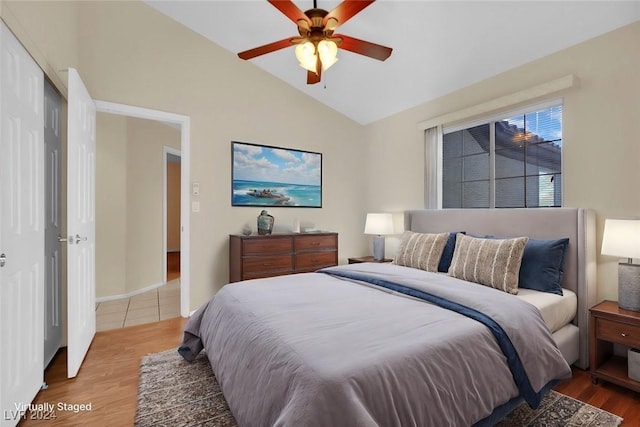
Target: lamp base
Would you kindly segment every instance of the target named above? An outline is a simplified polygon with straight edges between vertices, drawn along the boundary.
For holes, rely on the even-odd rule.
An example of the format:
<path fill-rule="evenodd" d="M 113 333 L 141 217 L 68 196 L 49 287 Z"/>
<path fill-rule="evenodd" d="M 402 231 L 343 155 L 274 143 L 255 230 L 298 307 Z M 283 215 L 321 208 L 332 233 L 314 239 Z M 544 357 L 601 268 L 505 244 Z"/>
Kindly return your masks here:
<path fill-rule="evenodd" d="M 374 258 L 376 261 L 380 261 L 384 259 L 385 253 L 385 240 L 384 236 L 379 235 L 375 236 L 374 235 L 373 244 L 373 252 Z"/>
<path fill-rule="evenodd" d="M 618 306 L 623 309 L 635 311 L 640 311 L 640 265 L 624 263 L 619 263 L 619 285 Z"/>

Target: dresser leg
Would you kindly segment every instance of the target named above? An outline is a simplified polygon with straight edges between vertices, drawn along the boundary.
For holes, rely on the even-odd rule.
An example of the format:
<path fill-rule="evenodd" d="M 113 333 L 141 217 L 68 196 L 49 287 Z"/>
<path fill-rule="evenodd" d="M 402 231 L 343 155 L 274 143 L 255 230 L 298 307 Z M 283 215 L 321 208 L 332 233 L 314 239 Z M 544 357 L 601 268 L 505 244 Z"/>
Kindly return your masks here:
<path fill-rule="evenodd" d="M 591 381 L 593 385 L 597 385 L 599 384 L 599 380 L 596 376 L 592 375 L 591 376 Z"/>

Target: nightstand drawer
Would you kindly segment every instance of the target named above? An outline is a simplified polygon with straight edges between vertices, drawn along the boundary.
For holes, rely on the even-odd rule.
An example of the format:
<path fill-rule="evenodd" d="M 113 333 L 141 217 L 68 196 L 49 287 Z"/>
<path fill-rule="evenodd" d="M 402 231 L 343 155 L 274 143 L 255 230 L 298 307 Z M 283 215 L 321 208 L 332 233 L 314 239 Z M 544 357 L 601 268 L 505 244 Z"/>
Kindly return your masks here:
<path fill-rule="evenodd" d="M 291 255 L 284 255 L 280 256 L 271 256 L 247 257 L 242 260 L 243 273 L 252 277 L 255 277 L 255 273 L 282 271 L 287 272 L 292 272 L 293 268 L 292 259 Z"/>
<path fill-rule="evenodd" d="M 600 318 L 597 320 L 596 335 L 598 339 L 600 339 L 629 346 L 636 346 L 640 345 L 640 326 L 636 326 Z"/>

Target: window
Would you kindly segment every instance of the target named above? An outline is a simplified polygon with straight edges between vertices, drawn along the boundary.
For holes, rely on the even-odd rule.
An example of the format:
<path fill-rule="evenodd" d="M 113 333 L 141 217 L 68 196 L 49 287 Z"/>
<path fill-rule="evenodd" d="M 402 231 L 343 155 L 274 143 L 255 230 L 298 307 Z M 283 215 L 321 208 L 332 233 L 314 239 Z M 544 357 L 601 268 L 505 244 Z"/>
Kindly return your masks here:
<path fill-rule="evenodd" d="M 549 105 L 533 107 L 526 112 L 506 114 L 495 120 L 489 119 L 453 129 L 444 128 L 442 147 L 442 208 L 482 208 L 555 207 L 562 206 L 562 105 L 556 102 Z"/>

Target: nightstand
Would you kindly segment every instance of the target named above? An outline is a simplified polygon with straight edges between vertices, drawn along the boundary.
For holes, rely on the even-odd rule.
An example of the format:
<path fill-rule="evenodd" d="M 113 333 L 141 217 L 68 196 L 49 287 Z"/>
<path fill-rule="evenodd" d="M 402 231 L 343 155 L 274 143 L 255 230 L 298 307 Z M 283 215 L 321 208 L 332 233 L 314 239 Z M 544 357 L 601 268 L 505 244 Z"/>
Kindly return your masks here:
<path fill-rule="evenodd" d="M 640 393 L 640 382 L 628 378 L 627 359 L 613 354 L 613 344 L 619 344 L 629 347 L 640 348 L 640 312 L 631 311 L 619 308 L 616 301 L 603 301 L 590 309 L 589 333 L 590 337 L 590 372 L 593 382 L 597 383 L 598 379 L 607 381 L 635 391 Z"/>
<path fill-rule="evenodd" d="M 385 258 L 381 260 L 375 260 L 373 256 L 367 256 L 363 257 L 358 257 L 348 258 L 348 263 L 351 264 L 368 262 L 381 263 L 387 263 L 392 261 L 392 259 Z"/>

